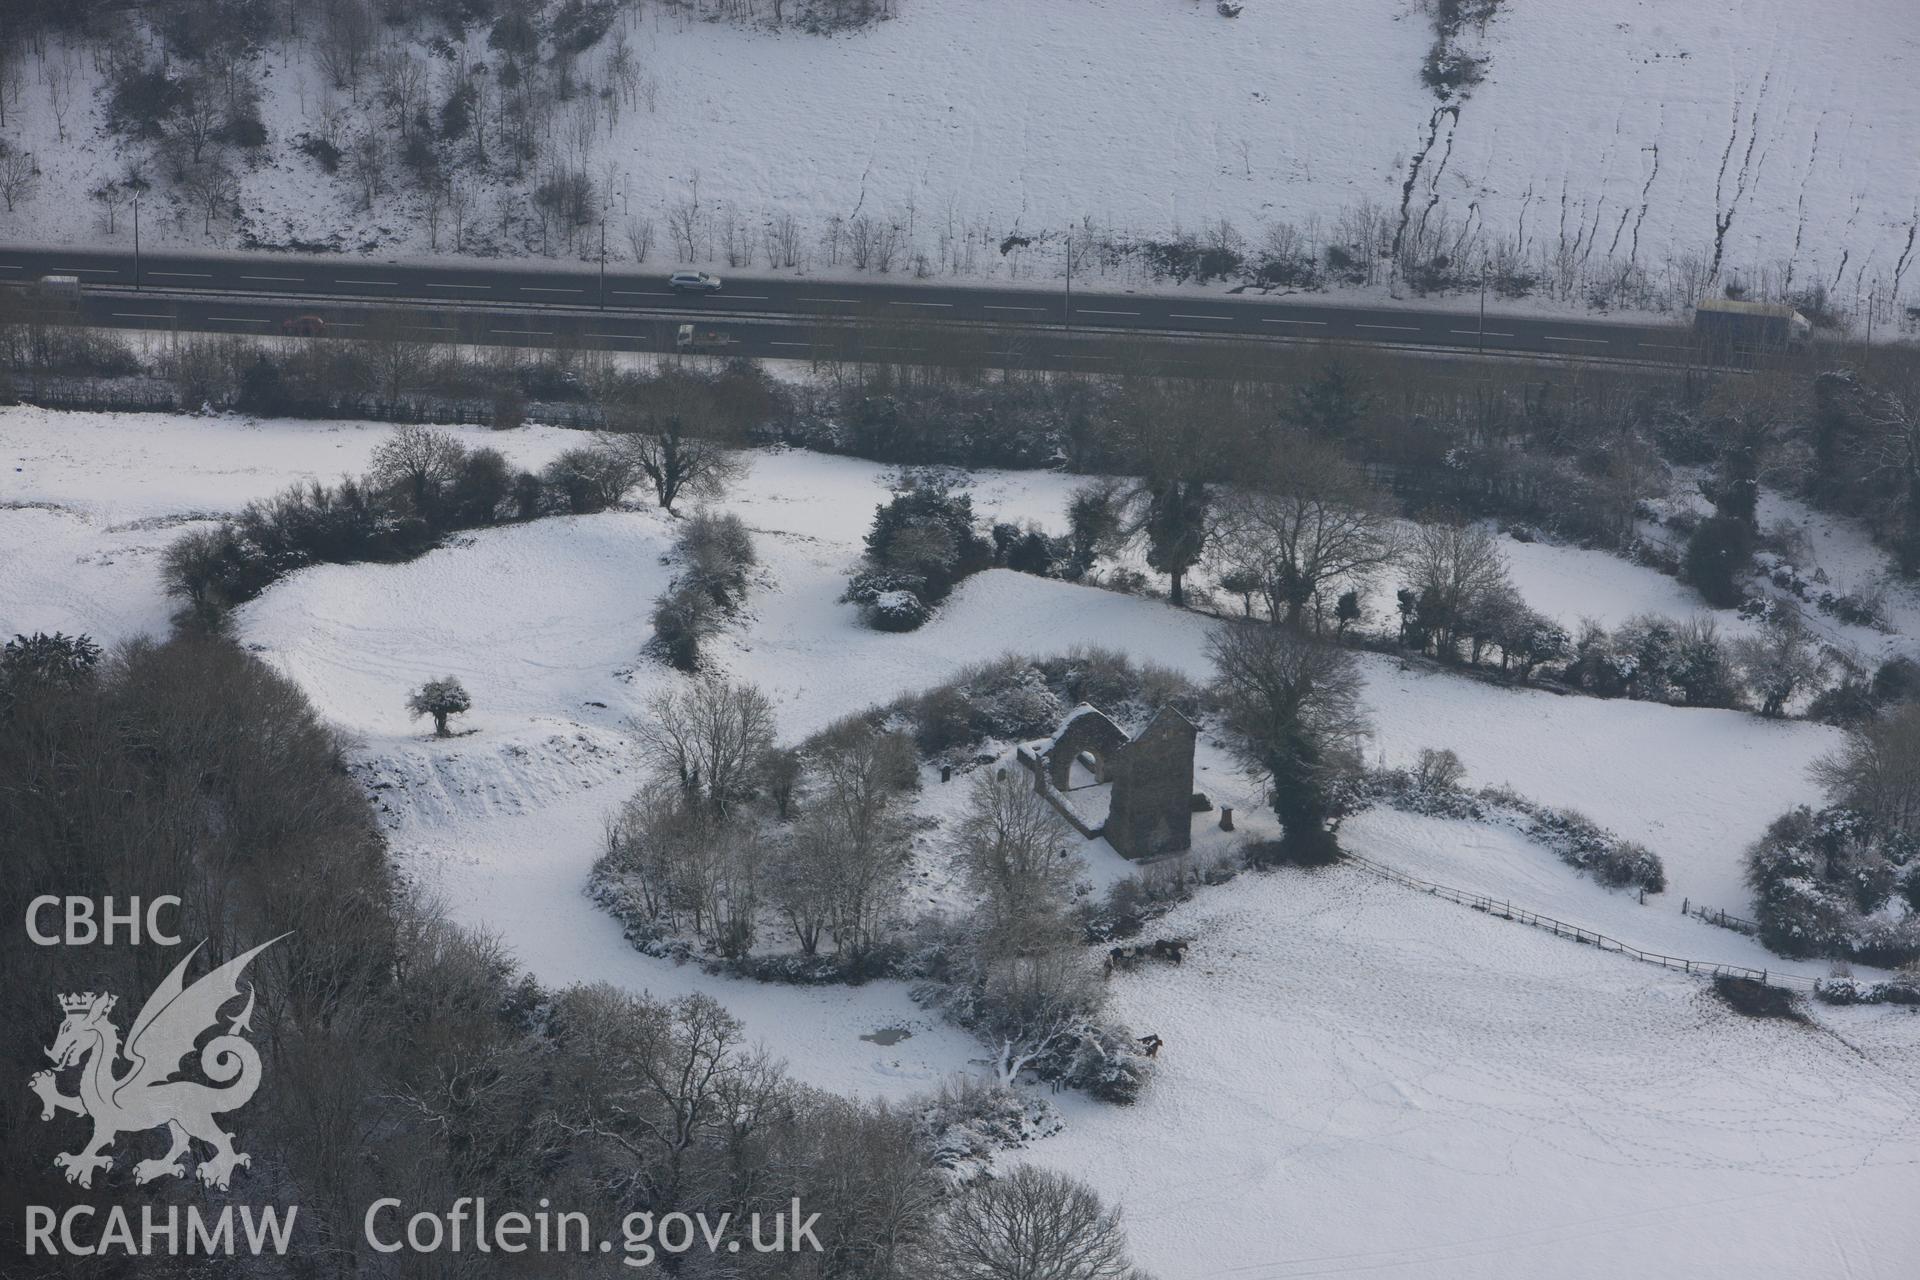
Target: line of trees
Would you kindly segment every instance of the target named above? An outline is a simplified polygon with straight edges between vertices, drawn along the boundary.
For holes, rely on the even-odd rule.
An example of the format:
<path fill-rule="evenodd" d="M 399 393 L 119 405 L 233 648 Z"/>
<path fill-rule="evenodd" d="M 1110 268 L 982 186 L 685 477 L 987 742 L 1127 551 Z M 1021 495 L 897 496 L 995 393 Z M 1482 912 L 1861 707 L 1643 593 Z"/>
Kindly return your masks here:
<path fill-rule="evenodd" d="M 745 959 L 770 927 L 787 935 L 800 961 L 775 975 L 842 979 L 885 970 L 899 960 L 900 897 L 910 849 L 906 797 L 917 784 L 917 761 L 911 740 L 856 718 L 834 725 L 797 751 L 776 746 L 771 702 L 757 688 L 710 675 L 673 685 L 655 697 L 633 727 L 649 771 L 646 781 L 609 821 L 594 879 L 598 895 L 644 945 L 685 931 L 728 960 Z"/>
<path fill-rule="evenodd" d="M 502 393 L 574 399 L 594 423 L 638 434 L 632 462 L 669 505 L 698 480 L 705 441 L 777 440 L 906 464 L 1053 466 L 1126 478 L 1082 494 L 1069 517 L 1070 550 L 1057 570 L 1071 576 L 1130 541 L 1181 598 L 1195 569 L 1266 614 L 1339 616 L 1338 580 L 1375 578 L 1399 541 L 1392 515 L 1440 513 L 1453 523 L 1487 520 L 1610 549 L 1685 576 L 1709 603 L 1729 608 L 1756 597 L 1755 553 L 1765 553 L 1788 588 L 1844 621 L 1873 620 L 1872 601 L 1820 592 L 1794 580 L 1792 548 L 1757 518 L 1763 484 L 1865 519 L 1896 553 L 1917 519 L 1912 388 L 1920 363 L 1898 349 L 1874 353 L 1857 368 L 1825 368 L 1812 360 L 1735 379 L 1625 370 L 1438 369 L 1375 353 L 1339 349 L 1207 349 L 1200 372 L 1169 376 L 1153 351 L 1116 346 L 1118 375 L 1095 378 L 988 369 L 1007 360 L 967 336 L 939 338 L 940 366 L 833 355 L 806 385 L 774 384 L 747 362 L 660 377 L 620 376 L 566 351 L 501 376 L 396 324 L 354 341 L 300 342 L 282 356 L 211 338 L 171 344 L 157 368 L 181 402 L 231 404 L 261 412 L 365 411 L 370 403 L 420 412 Z M 68 363 L 104 367 L 53 339 L 59 328 L 0 310 L 0 343 L 15 347 L 36 382 Z M 1712 513 L 1696 517 L 1677 501 L 1676 467 L 1695 469 Z M 881 325 L 872 342 L 899 336 Z"/>
<path fill-rule="evenodd" d="M 716 497 L 744 472 L 744 457 L 729 445 L 727 392 L 696 377 L 672 374 L 611 380 L 609 426 L 589 443 L 564 451 L 538 473 L 514 469 L 496 448 L 471 448 L 446 429 L 417 424 L 397 426 L 375 451 L 366 475 L 294 486 L 271 499 L 250 503 L 236 519 L 183 535 L 166 550 L 162 574 L 167 590 L 198 611 L 217 611 L 252 598 L 281 576 L 307 564 L 406 560 L 432 547 L 448 532 L 564 514 L 588 514 L 619 505 L 643 485 L 666 512 L 686 496 Z M 735 535 L 731 553 L 751 555 Z M 716 577 L 703 583 L 710 594 L 724 584 Z"/>

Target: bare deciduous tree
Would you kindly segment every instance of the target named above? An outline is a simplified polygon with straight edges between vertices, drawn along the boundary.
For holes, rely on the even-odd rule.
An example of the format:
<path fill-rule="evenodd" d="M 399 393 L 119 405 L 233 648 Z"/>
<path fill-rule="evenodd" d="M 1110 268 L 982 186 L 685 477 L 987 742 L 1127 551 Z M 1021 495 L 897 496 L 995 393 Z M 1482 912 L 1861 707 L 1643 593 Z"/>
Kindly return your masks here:
<path fill-rule="evenodd" d="M 375 484 L 402 489 L 416 513 L 426 515 L 437 509 L 443 492 L 457 477 L 467 452 L 457 439 L 445 431 L 425 425 L 411 424 L 396 427 L 392 433 L 374 452 L 369 473 Z"/>
<path fill-rule="evenodd" d="M 181 81 L 178 106 L 174 114 L 180 138 L 188 148 L 192 164 L 201 163 L 204 150 L 222 124 L 225 115 L 217 85 L 206 76 L 194 75 Z"/>
<path fill-rule="evenodd" d="M 1358 742 L 1369 731 L 1361 700 L 1362 679 L 1352 654 L 1293 629 L 1240 621 L 1219 628 L 1208 643 L 1232 750 L 1249 774 L 1269 784 L 1275 809 L 1285 828 L 1283 844 L 1300 861 L 1323 861 L 1338 853 L 1333 831 L 1341 814 L 1338 787 L 1359 768 Z"/>
<path fill-rule="evenodd" d="M 772 743 L 775 726 L 772 703 L 755 685 L 731 683 L 717 676 L 707 676 L 666 689 L 649 701 L 646 714 L 632 723 L 643 753 L 655 769 L 675 779 L 687 794 L 716 814 L 723 814 L 752 787 L 753 769 Z"/>
<path fill-rule="evenodd" d="M 414 313 L 380 312 L 368 321 L 364 334 L 357 345 L 375 382 L 374 390 L 387 404 L 396 404 L 419 382 L 432 363 L 433 347 L 423 336 L 427 328 L 426 318 Z M 441 442 L 452 445 L 452 450 L 444 450 L 453 461 L 451 465 L 457 470 L 458 459 L 464 457 L 464 448 L 444 432 L 435 432 Z"/>
<path fill-rule="evenodd" d="M 790 211 L 783 210 L 770 214 L 766 228 L 768 265 L 794 269 L 799 263 L 801 238 L 798 221 Z"/>
<path fill-rule="evenodd" d="M 661 508 L 671 511 L 681 497 L 717 498 L 744 473 L 748 462 L 721 437 L 725 424 L 706 389 L 689 379 L 664 379 L 644 389 L 644 404 L 638 394 L 619 396 L 607 407 L 611 446 L 622 451 L 646 477 Z"/>
<path fill-rule="evenodd" d="M 223 213 L 232 209 L 238 197 L 237 182 L 231 170 L 218 159 L 210 158 L 194 166 L 187 172 L 184 184 L 203 214 L 203 235 L 210 235 L 212 222 Z"/>
<path fill-rule="evenodd" d="M 1794 696 L 1819 679 L 1828 666 L 1828 658 L 1797 612 L 1783 611 L 1769 617 L 1759 634 L 1743 637 L 1734 644 L 1734 658 L 1747 684 L 1761 700 L 1761 714 L 1770 717 L 1781 716 Z"/>
<path fill-rule="evenodd" d="M 132 190 L 115 180 L 109 179 L 98 184 L 88 192 L 89 198 L 99 204 L 105 212 L 108 220 L 107 235 L 114 235 L 118 211 L 128 203 L 132 196 Z"/>
<path fill-rule="evenodd" d="M 1130 1261 L 1119 1210 L 1105 1208 L 1095 1193 L 1061 1173 L 1023 1164 L 1002 1176 L 978 1179 L 956 1197 L 939 1227 L 937 1241 L 927 1274 L 935 1280 L 1136 1280 L 1145 1280 Z"/>
<path fill-rule="evenodd" d="M 456 253 L 464 251 L 466 233 L 472 198 L 471 188 L 458 177 L 453 177 L 446 183 L 446 202 L 448 214 L 453 223 L 454 249 Z"/>
<path fill-rule="evenodd" d="M 1034 946 L 1061 942 L 1064 915 L 1083 864 L 1068 854 L 1069 828 L 1023 770 L 978 770 L 969 792 L 967 806 L 956 828 L 959 857 L 974 890 L 982 896 L 987 954 L 1008 954 Z"/>
<path fill-rule="evenodd" d="M 625 234 L 629 250 L 635 263 L 645 263 L 653 248 L 655 237 L 655 224 L 651 217 L 640 217 L 627 220 L 625 227 Z"/>
<path fill-rule="evenodd" d="M 1169 598 L 1177 607 L 1185 604 L 1185 577 L 1206 553 L 1214 528 L 1214 501 L 1229 460 L 1245 453 L 1249 406 L 1229 385 L 1211 379 L 1171 380 L 1141 377 L 1127 380 L 1115 424 L 1123 448 L 1136 459 L 1140 474 L 1106 491 L 1108 511 L 1084 515 L 1145 546 L 1148 565 L 1170 578 Z M 1100 497 L 1098 490 L 1083 490 L 1083 497 Z"/>
<path fill-rule="evenodd" d="M 0 152 L 0 199 L 8 212 L 14 212 L 17 203 L 32 197 L 38 185 L 39 173 L 30 153 L 14 150 Z"/>
<path fill-rule="evenodd" d="M 335 87 L 344 89 L 357 84 L 363 64 L 373 45 L 375 30 L 374 15 L 365 0 L 335 0 L 326 7 L 324 24 L 316 46 L 316 55 L 320 66 L 327 73 Z"/>
<path fill-rule="evenodd" d="M 50 109 L 56 121 L 57 137 L 61 142 L 66 140 L 65 124 L 71 106 L 74 69 L 72 63 L 63 58 L 56 58 L 46 66 L 46 79 Z"/>
<path fill-rule="evenodd" d="M 675 778 L 663 774 L 650 778 L 606 824 L 604 857 L 595 874 L 608 874 L 643 916 L 674 929 L 689 924 L 696 933 L 712 939 L 724 955 L 737 956 L 749 950 L 756 934 L 764 849 L 757 828 L 717 817 L 696 797 L 690 797 Z"/>
<path fill-rule="evenodd" d="M 394 45 L 379 58 L 379 96 L 389 113 L 389 119 L 403 139 L 411 137 L 414 118 L 424 99 L 427 86 L 427 72 L 425 64 L 404 45 Z"/>
<path fill-rule="evenodd" d="M 1905 703 L 1881 719 L 1868 722 L 1850 732 L 1845 745 L 1815 761 L 1809 772 L 1826 792 L 1830 802 L 1866 813 L 1885 833 L 1911 838 L 1920 834 L 1920 703 Z"/>
<path fill-rule="evenodd" d="M 1494 534 L 1482 524 L 1441 523 L 1422 526 L 1409 549 L 1408 574 L 1418 598 L 1421 625 L 1431 636 L 1437 652 L 1444 658 L 1455 657 L 1462 630 L 1484 597 L 1508 586 L 1506 565 Z"/>
<path fill-rule="evenodd" d="M 1268 468 L 1269 476 L 1256 486 L 1229 490 L 1220 498 L 1212 556 L 1224 572 L 1243 576 L 1264 598 L 1269 619 L 1298 625 L 1306 607 L 1331 585 L 1364 587 L 1371 577 L 1394 560 L 1398 550 L 1397 523 L 1357 470 L 1333 447 L 1300 434 L 1291 434 Z"/>
<path fill-rule="evenodd" d="M 916 779 L 916 760 L 911 742 L 902 735 L 879 731 L 857 718 L 830 727 L 814 740 L 804 762 L 811 785 L 786 864 L 779 870 L 776 895 L 805 949 L 809 922 L 814 944 L 822 927 L 830 932 L 838 949 L 862 954 L 878 938 L 896 905 L 909 837 L 897 799 Z"/>
<path fill-rule="evenodd" d="M 992 1065 L 1001 1084 L 1011 1086 L 1034 1062 L 1090 1033 L 1105 1000 L 1105 987 L 1080 947 L 1062 946 L 988 960 L 976 1031 L 993 1051 Z"/>
<path fill-rule="evenodd" d="M 361 192 L 363 209 L 371 211 L 377 196 L 384 190 L 389 150 L 383 135 L 377 129 L 369 128 L 356 138 L 348 151 L 348 172 Z"/>

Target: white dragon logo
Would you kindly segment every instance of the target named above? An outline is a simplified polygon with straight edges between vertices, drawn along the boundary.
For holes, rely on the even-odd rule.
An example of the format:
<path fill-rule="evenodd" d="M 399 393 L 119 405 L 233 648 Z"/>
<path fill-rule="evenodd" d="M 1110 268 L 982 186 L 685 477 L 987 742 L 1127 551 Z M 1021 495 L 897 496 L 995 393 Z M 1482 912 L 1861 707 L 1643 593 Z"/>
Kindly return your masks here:
<path fill-rule="evenodd" d="M 82 1063 L 77 1096 L 60 1094 L 53 1071 L 38 1071 L 28 1083 L 43 1102 L 42 1120 L 64 1111 L 92 1118 L 92 1139 L 77 1152 L 57 1154 L 53 1161 L 70 1182 L 89 1188 L 95 1171 L 112 1167 L 114 1157 L 105 1153 L 119 1134 L 166 1126 L 172 1144 L 164 1156 L 136 1163 L 135 1181 L 144 1184 L 164 1175 L 183 1177 L 191 1138 L 212 1147 L 214 1155 L 200 1161 L 197 1174 L 206 1186 L 226 1190 L 235 1167 L 250 1165 L 250 1157 L 233 1149 L 234 1135 L 222 1131 L 213 1116 L 243 1107 L 255 1094 L 262 1074 L 259 1053 L 240 1033 L 249 1029 L 255 996 L 250 986 L 244 1010 L 230 1019 L 227 1032 L 211 1038 L 199 1051 L 200 1070 L 219 1087 L 173 1078 L 203 1033 L 218 1026 L 222 1007 L 241 994 L 236 981 L 245 966 L 277 937 L 221 965 L 188 987 L 181 976 L 201 947 L 197 945 L 155 990 L 138 1014 L 122 1050 L 118 1028 L 107 1018 L 118 997 L 90 992 L 59 997 L 65 1018 L 49 1055 L 59 1071 Z M 131 1065 L 122 1075 L 113 1072 L 122 1055 Z"/>

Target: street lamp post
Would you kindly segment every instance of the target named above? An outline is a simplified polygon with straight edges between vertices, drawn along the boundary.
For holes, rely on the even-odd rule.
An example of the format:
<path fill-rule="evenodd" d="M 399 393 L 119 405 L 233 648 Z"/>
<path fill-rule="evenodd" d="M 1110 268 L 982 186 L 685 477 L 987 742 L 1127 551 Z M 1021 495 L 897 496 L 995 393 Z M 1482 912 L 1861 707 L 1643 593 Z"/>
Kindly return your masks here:
<path fill-rule="evenodd" d="M 1074 264 L 1072 231 L 1068 230 L 1066 241 L 1066 266 L 1065 299 L 1063 309 L 1063 317 L 1066 333 L 1070 335 L 1072 325 L 1071 314 L 1071 293 L 1072 273 Z"/>
<path fill-rule="evenodd" d="M 1483 261 L 1480 286 L 1479 325 L 1477 344 L 1479 352 L 1484 352 L 1485 322 L 1486 314 L 1487 268 Z"/>
<path fill-rule="evenodd" d="M 141 192 L 136 187 L 133 198 L 134 232 L 134 255 L 135 285 L 137 291 L 140 287 L 141 279 L 141 269 L 139 216 Z"/>
<path fill-rule="evenodd" d="M 600 224 L 599 301 L 599 308 L 604 311 L 606 304 L 606 222 L 605 209 L 603 208 Z"/>

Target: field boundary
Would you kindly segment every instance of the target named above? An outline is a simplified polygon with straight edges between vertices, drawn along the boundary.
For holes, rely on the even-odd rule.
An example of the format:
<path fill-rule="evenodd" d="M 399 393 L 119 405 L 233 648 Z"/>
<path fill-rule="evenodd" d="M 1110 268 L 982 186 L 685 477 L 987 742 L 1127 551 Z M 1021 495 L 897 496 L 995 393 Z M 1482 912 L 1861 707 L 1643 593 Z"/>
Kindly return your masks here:
<path fill-rule="evenodd" d="M 1705 977 L 1723 976 L 1745 978 L 1782 988 L 1812 991 L 1819 982 L 1816 978 L 1723 962 L 1705 961 L 1645 950 L 1592 929 L 1550 917 L 1500 899 L 1415 877 L 1358 854 L 1346 853 L 1343 862 L 1377 878 L 1444 899 L 1499 918 L 1552 932 L 1554 936 L 1678 972 Z"/>

